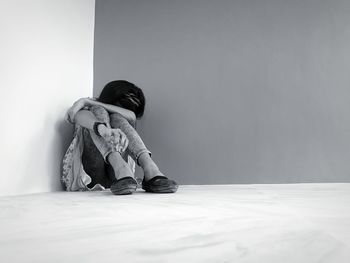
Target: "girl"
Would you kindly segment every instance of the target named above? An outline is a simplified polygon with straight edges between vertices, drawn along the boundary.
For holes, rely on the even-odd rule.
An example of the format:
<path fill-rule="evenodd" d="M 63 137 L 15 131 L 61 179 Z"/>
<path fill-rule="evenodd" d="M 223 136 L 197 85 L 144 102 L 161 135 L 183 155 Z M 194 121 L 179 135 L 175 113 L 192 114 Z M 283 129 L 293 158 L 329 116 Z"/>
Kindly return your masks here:
<path fill-rule="evenodd" d="M 98 99 L 83 98 L 76 101 L 68 111 L 66 119 L 71 123 L 76 125 L 73 139 L 63 159 L 63 166 L 62 181 L 66 191 L 101 190 L 109 188 L 114 195 L 132 194 L 138 186 L 134 176 L 136 162 L 144 170 L 144 176 L 141 187 L 147 192 L 158 193 L 173 193 L 177 191 L 178 185 L 175 181 L 169 179 L 161 173 L 158 167 L 151 157 L 151 154 L 136 131 L 136 119 L 143 116 L 145 104 L 145 98 L 142 90 L 130 82 L 123 80 L 117 80 L 107 84 L 102 91 Z"/>

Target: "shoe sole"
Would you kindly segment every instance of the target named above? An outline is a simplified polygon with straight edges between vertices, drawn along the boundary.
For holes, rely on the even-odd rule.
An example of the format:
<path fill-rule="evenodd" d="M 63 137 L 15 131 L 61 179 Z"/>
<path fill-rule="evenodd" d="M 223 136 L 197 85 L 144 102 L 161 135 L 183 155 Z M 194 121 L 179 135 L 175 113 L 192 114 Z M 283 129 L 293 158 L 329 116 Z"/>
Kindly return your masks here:
<path fill-rule="evenodd" d="M 178 187 L 179 186 L 174 187 L 174 186 L 170 187 L 166 187 L 162 188 L 163 187 L 157 187 L 159 188 L 155 189 L 141 188 L 147 192 L 156 193 L 175 193 L 177 191 Z"/>
<path fill-rule="evenodd" d="M 131 194 L 136 191 L 137 187 L 137 186 L 133 187 L 128 187 L 119 189 L 115 189 L 111 188 L 110 191 L 115 195 L 126 195 Z"/>

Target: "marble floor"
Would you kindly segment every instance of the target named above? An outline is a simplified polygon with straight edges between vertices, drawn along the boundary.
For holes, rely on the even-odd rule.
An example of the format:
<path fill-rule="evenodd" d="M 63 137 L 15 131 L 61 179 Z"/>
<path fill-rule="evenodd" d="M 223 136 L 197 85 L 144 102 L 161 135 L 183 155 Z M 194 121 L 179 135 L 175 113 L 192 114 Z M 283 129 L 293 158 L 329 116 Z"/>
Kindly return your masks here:
<path fill-rule="evenodd" d="M 311 263 L 316 262 L 333 263 L 350 262 L 350 184 L 278 184 L 274 185 L 225 185 L 181 186 L 177 194 L 166 194 L 160 195 L 145 193 L 141 190 L 130 196 L 113 196 L 108 191 L 100 192 L 62 192 L 35 194 L 0 198 L 0 262 L 132 262 L 189 262 L 212 262 Z"/>

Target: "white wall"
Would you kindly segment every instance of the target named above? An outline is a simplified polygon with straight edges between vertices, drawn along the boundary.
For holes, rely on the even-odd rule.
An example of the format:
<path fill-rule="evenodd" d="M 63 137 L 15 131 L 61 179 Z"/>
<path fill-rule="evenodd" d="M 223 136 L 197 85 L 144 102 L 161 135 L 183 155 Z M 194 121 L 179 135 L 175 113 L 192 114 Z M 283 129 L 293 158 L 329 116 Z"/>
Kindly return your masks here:
<path fill-rule="evenodd" d="M 0 182 L 0 195 L 20 194 L 55 190 L 60 189 L 59 175 L 62 156 L 72 131 L 72 127 L 63 121 L 64 114 L 67 108 L 79 97 L 92 95 L 93 61 L 94 0 L 0 0 L 0 30 L 1 34 L 0 49 L 1 124 L 0 135 L 0 161 L 1 165 Z"/>
<path fill-rule="evenodd" d="M 184 184 L 229 183 L 327 182 L 350 182 L 350 1 L 346 0 L 126 0 L 96 0 L 96 11 L 94 92 L 97 96 L 104 84 L 114 79 L 126 79 L 134 82 L 144 89 L 148 102 L 144 118 L 138 127 L 145 141 L 164 172 Z"/>

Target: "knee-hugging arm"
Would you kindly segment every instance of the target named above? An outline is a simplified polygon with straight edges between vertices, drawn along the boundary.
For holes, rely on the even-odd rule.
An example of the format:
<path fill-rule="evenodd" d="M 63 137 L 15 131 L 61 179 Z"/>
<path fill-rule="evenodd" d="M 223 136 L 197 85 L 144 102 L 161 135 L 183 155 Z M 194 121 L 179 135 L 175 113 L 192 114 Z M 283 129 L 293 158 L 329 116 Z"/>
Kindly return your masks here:
<path fill-rule="evenodd" d="M 86 128 L 91 129 L 91 126 L 97 121 L 107 123 L 105 124 L 109 123 L 109 116 L 107 111 L 101 106 L 96 105 L 92 105 L 88 103 L 89 99 L 85 98 L 82 98 L 78 100 L 67 110 L 66 120 L 70 122 L 71 123 L 76 123 Z"/>
<path fill-rule="evenodd" d="M 94 99 L 88 98 L 82 98 L 78 100 L 73 104 L 73 106 L 68 110 L 67 119 L 67 120 L 73 123 L 74 121 L 75 116 L 77 112 L 83 109 L 89 109 L 93 107 L 102 108 L 107 112 L 111 114 L 115 113 L 119 113 L 131 123 L 136 121 L 136 117 L 135 113 L 127 109 L 117 106 L 100 102 Z"/>
<path fill-rule="evenodd" d="M 106 124 L 106 126 L 110 128 L 110 124 L 109 115 L 108 113 L 103 107 L 99 106 L 93 106 L 88 109 L 83 109 L 76 112 L 72 121 L 77 124 L 88 129 L 93 130 L 93 125 L 94 127 L 95 122 L 101 122 Z"/>
<path fill-rule="evenodd" d="M 74 122 L 79 125 L 90 130 L 93 130 L 95 122 L 99 122 L 98 118 L 95 116 L 91 110 L 81 110 L 77 112 L 74 119 Z"/>
<path fill-rule="evenodd" d="M 120 115 L 126 119 L 130 124 L 132 124 L 136 123 L 136 116 L 134 112 L 124 108 L 113 105 L 107 104 L 102 103 L 98 102 L 99 104 L 96 105 L 101 106 L 105 108 L 111 115 L 113 114 Z"/>

